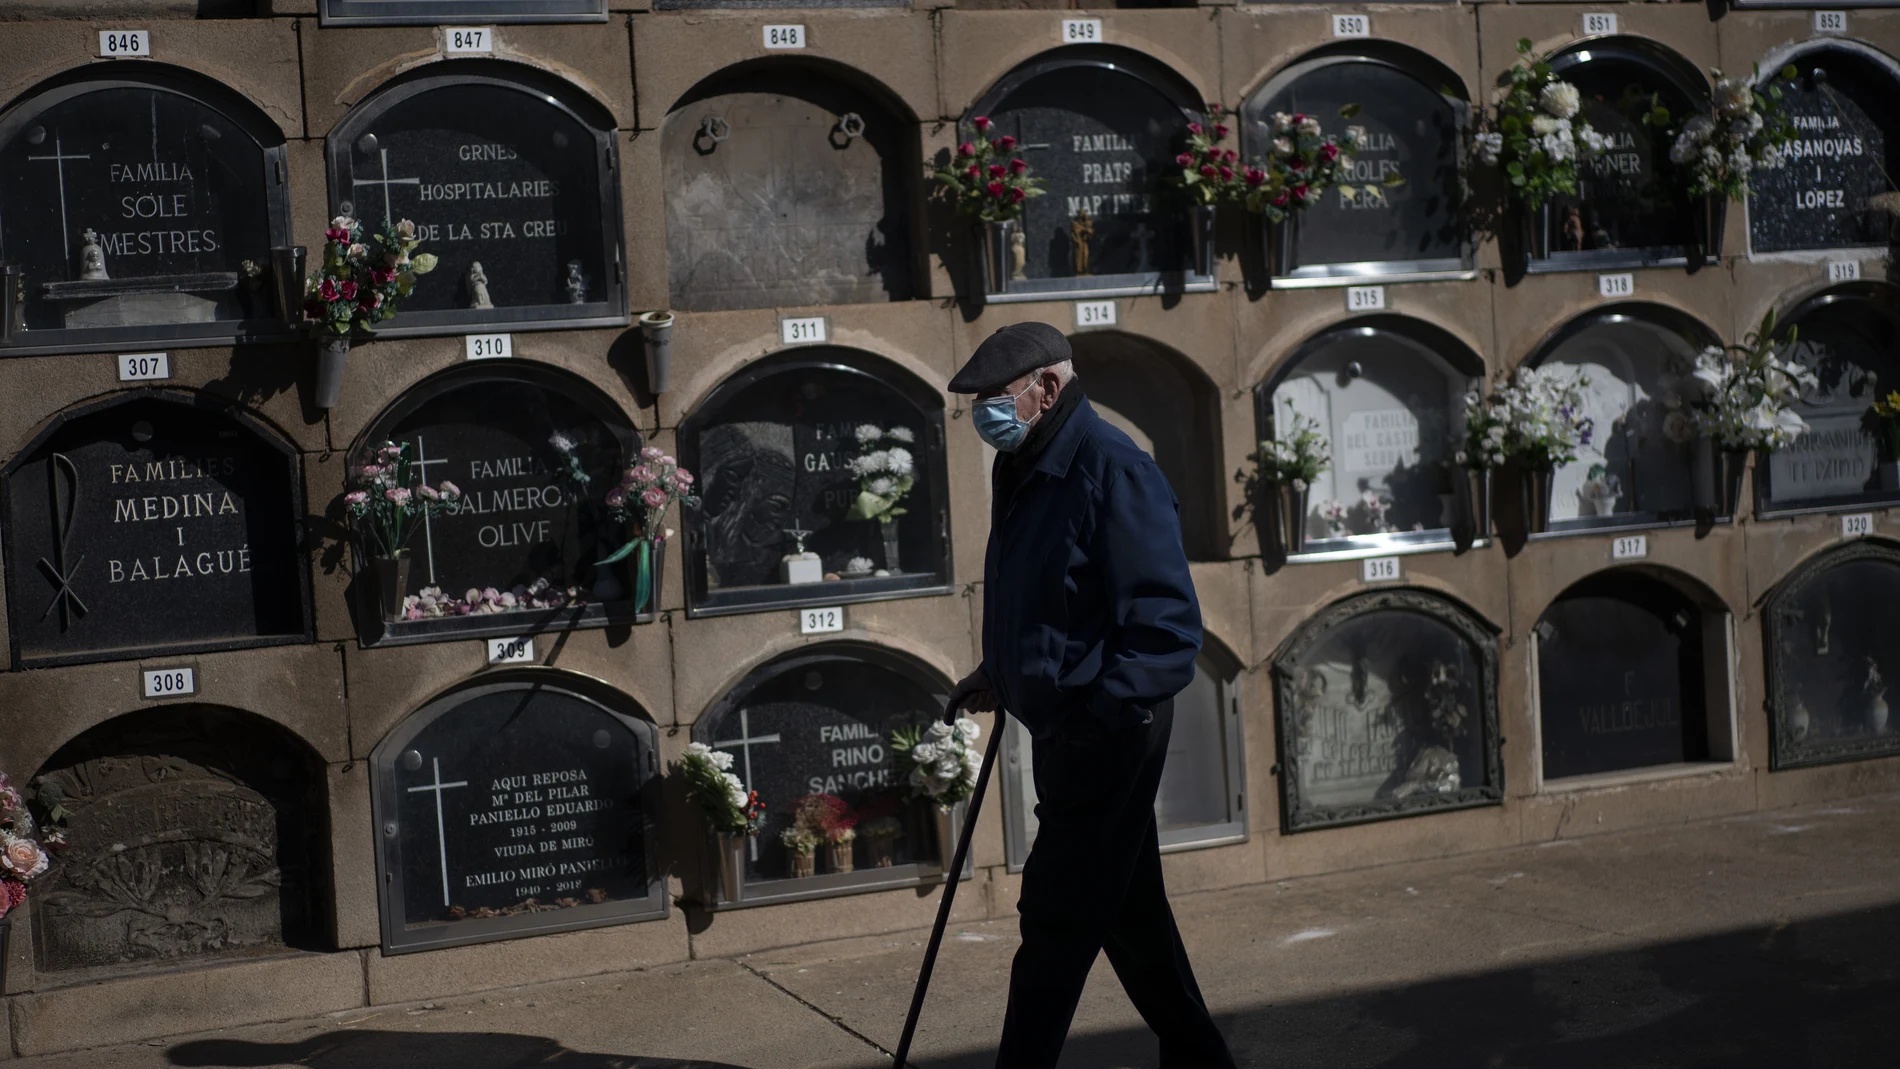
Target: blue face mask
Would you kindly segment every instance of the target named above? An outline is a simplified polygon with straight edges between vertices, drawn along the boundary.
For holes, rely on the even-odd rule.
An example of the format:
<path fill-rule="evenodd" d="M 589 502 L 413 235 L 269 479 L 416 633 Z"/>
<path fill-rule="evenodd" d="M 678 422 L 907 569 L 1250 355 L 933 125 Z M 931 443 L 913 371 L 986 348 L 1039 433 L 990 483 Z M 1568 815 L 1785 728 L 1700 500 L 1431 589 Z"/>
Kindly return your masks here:
<path fill-rule="evenodd" d="M 1036 384 L 1032 382 L 1016 395 L 1007 395 L 976 401 L 972 407 L 972 424 L 979 438 L 1000 452 L 1008 453 L 1016 451 L 1022 444 L 1035 420 L 1023 421 L 1016 415 L 1016 400 Z"/>

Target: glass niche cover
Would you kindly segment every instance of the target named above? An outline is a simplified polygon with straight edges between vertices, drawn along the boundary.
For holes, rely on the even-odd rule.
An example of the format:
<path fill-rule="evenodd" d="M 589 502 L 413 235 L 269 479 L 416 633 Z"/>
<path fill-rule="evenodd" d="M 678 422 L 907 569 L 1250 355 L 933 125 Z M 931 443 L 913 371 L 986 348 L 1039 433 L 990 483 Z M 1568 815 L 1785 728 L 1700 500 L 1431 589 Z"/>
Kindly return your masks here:
<path fill-rule="evenodd" d="M 70 82 L 31 98 L 0 117 L 0 265 L 5 271 L 0 320 L 0 351 L 78 349 L 116 344 L 223 340 L 290 333 L 279 304 L 272 248 L 289 243 L 283 135 L 250 104 L 224 88 L 154 71 Z M 301 277 L 290 281 L 300 295 Z"/>
<path fill-rule="evenodd" d="M 1703 327 L 1688 321 L 1668 325 L 1635 314 L 1605 313 L 1572 324 L 1535 364 L 1540 369 L 1587 376 L 1582 414 L 1594 421 L 1591 442 L 1576 449 L 1577 459 L 1554 472 L 1550 505 L 1552 529 L 1573 529 L 1692 520 L 1695 502 L 1694 469 L 1699 440 L 1692 413 L 1705 388 L 1693 375 L 1696 355 L 1715 340 Z"/>
<path fill-rule="evenodd" d="M 1756 466 L 1757 510 L 1765 514 L 1821 510 L 1900 500 L 1900 466 L 1885 462 L 1879 442 L 1863 421 L 1871 402 L 1900 386 L 1900 314 L 1892 310 L 1893 291 L 1877 284 L 1863 283 L 1839 288 L 1808 301 L 1786 320 L 1796 329 L 1796 343 L 1787 347 L 1784 355 L 1816 372 L 1817 386 L 1804 391 L 1794 410 L 1809 424 L 1809 431 L 1789 446 L 1771 453 Z"/>
<path fill-rule="evenodd" d="M 1454 500 L 1448 462 L 1451 441 L 1462 429 L 1462 400 L 1474 377 L 1455 368 L 1437 349 L 1394 328 L 1355 326 L 1332 331 L 1309 343 L 1272 387 L 1255 391 L 1261 438 L 1269 438 L 1290 412 L 1315 420 L 1331 445 L 1332 465 L 1314 481 L 1307 495 L 1306 554 L 1450 542 Z"/>
<path fill-rule="evenodd" d="M 681 427 L 682 462 L 700 479 L 701 507 L 686 514 L 690 610 L 699 615 L 942 593 L 949 581 L 942 395 L 880 359 L 851 351 L 813 348 L 758 362 L 723 385 Z"/>
<path fill-rule="evenodd" d="M 1796 130 L 1786 166 L 1750 173 L 1748 206 L 1752 252 L 1759 253 L 1886 246 L 1893 234 L 1891 215 L 1874 205 L 1874 198 L 1893 192 L 1892 175 L 1900 171 L 1900 141 L 1887 135 L 1896 120 L 1890 102 L 1899 82 L 1891 58 L 1874 58 L 1858 47 L 1825 47 L 1804 53 L 1793 62 L 1799 74 L 1793 86 L 1782 83 L 1782 104 Z"/>
<path fill-rule="evenodd" d="M 1493 631 L 1444 599 L 1417 591 L 1392 591 L 1360 596 L 1330 607 L 1300 629 L 1274 665 L 1279 732 L 1283 829 L 1288 832 L 1499 802 L 1502 796 L 1496 697 L 1497 651 Z"/>
<path fill-rule="evenodd" d="M 1838 549 L 1804 566 L 1777 589 L 1764 616 L 1768 654 L 1768 701 L 1773 743 L 1772 767 L 1778 770 L 1900 753 L 1900 725 L 1890 713 L 1888 692 L 1900 669 L 1900 630 L 1892 625 L 1892 607 L 1900 597 L 1900 551 L 1879 543 L 1860 542 Z"/>
<path fill-rule="evenodd" d="M 753 671 L 695 724 L 692 739 L 733 756 L 731 770 L 764 803 L 766 824 L 745 846 L 743 903 L 750 904 L 939 878 L 942 872 L 934 804 L 915 797 L 892 747 L 895 732 L 927 726 L 940 717 L 948 690 L 926 668 L 888 651 L 853 643 L 831 643 L 779 659 Z M 854 837 L 800 859 L 781 837 L 799 824 L 801 805 L 816 800 L 832 804 L 845 819 L 855 818 Z"/>

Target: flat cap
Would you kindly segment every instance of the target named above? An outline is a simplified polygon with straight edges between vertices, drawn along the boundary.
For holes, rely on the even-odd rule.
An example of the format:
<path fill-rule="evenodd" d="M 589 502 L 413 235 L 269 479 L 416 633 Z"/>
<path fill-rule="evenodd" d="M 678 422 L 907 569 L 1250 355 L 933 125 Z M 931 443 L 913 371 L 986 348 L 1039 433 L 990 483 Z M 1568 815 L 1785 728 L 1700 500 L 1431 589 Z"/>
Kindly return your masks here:
<path fill-rule="evenodd" d="M 1058 328 L 1042 322 L 1022 322 L 1001 327 L 980 344 L 974 353 L 948 384 L 951 393 L 972 394 L 1005 385 L 1031 371 L 1071 359 L 1072 352 L 1069 342 Z"/>

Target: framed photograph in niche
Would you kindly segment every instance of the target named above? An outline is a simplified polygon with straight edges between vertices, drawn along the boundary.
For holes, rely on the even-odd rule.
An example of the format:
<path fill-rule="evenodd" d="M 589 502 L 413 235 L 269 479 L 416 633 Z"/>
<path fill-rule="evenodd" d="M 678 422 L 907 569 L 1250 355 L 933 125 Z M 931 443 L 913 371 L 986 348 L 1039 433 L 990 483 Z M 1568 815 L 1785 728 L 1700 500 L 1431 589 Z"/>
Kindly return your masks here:
<path fill-rule="evenodd" d="M 944 877 L 933 803 L 914 798 L 891 746 L 893 731 L 927 724 L 940 717 L 950 683 L 911 657 L 865 643 L 831 642 L 806 647 L 755 668 L 709 708 L 692 727 L 692 740 L 734 755 L 732 770 L 765 804 L 766 826 L 747 844 L 742 901 L 719 906 L 747 906 L 938 882 Z M 807 874 L 800 874 L 780 835 L 794 825 L 799 799 L 820 794 L 837 798 L 856 819 L 856 838 L 836 852 L 821 845 Z"/>
<path fill-rule="evenodd" d="M 0 544 L 4 544 L 10 645 L 15 665 L 26 668 L 299 643 L 313 640 L 300 459 L 294 444 L 229 401 L 181 391 L 149 388 L 117 393 L 57 414 L 0 474 Z"/>
<path fill-rule="evenodd" d="M 1475 251 L 1463 202 L 1463 146 L 1470 107 L 1463 81 L 1439 60 L 1409 47 L 1369 40 L 1327 47 L 1277 74 L 1242 103 L 1240 128 L 1245 159 L 1264 158 L 1272 138 L 1272 115 L 1280 112 L 1316 115 L 1330 134 L 1358 127 L 1366 147 L 1355 157 L 1351 182 L 1360 189 L 1352 195 L 1336 190 L 1279 226 L 1261 225 L 1274 286 L 1342 285 L 1378 281 L 1475 278 Z M 1361 111 L 1348 121 L 1337 114 L 1346 104 L 1359 104 Z M 1405 178 L 1404 184 L 1387 188 L 1382 183 L 1393 173 Z"/>
<path fill-rule="evenodd" d="M 407 217 L 416 224 L 423 250 L 438 256 L 438 266 L 419 283 L 399 315 L 376 332 L 384 337 L 625 325 L 624 260 L 615 125 L 607 109 L 576 87 L 532 67 L 502 61 L 470 59 L 431 64 L 384 87 L 354 107 L 326 140 L 332 214 L 352 215 L 372 227 Z"/>
<path fill-rule="evenodd" d="M 1705 76 L 1684 58 L 1654 41 L 1627 35 L 1586 39 L 1550 58 L 1552 72 L 1577 87 L 1582 99 L 1577 121 L 1587 122 L 1609 142 L 1604 150 L 1579 167 L 1579 195 L 1554 197 L 1525 219 L 1530 272 L 1685 264 L 1691 255 L 1712 263 L 1717 257 L 1726 202 L 1713 197 L 1691 198 L 1681 191 L 1669 157 L 1670 140 L 1665 132 L 1648 129 L 1640 120 L 1655 102 L 1677 119 L 1710 111 L 1710 90 Z"/>
<path fill-rule="evenodd" d="M 1597 308 L 1565 324 L 1526 362 L 1535 368 L 1588 376 L 1583 413 L 1593 421 L 1591 441 L 1577 449 L 1577 460 L 1556 469 L 1552 487 L 1550 525 L 1552 531 L 1695 522 L 1697 450 L 1708 452 L 1694 425 L 1694 406 L 1706 389 L 1693 375 L 1696 355 L 1720 339 L 1705 324 L 1678 310 L 1661 305 L 1631 304 Z"/>
<path fill-rule="evenodd" d="M 1209 647 L 1197 658 L 1195 679 L 1174 699 L 1174 717 L 1167 755 L 1155 807 L 1162 853 L 1233 844 L 1247 840 L 1244 758 L 1239 697 L 1240 673 L 1223 649 Z M 1037 833 L 1033 740 L 1019 721 L 1009 716 L 997 774 L 1004 797 L 1007 862 L 1011 871 L 1021 870 Z"/>
<path fill-rule="evenodd" d="M 1761 516 L 1826 511 L 1900 502 L 1900 468 L 1886 461 L 1877 438 L 1863 424 L 1863 415 L 1874 400 L 1900 385 L 1900 292 L 1887 283 L 1859 282 L 1833 287 L 1797 305 L 1781 322 L 1796 329 L 1796 341 L 1784 355 L 1816 372 L 1818 387 L 1805 392 L 1794 409 L 1809 424 L 1809 431 L 1788 447 L 1755 459 L 1756 512 Z"/>
<path fill-rule="evenodd" d="M 354 540 L 359 634 L 366 645 L 451 640 L 652 621 L 664 579 L 659 563 L 650 571 L 646 601 L 635 602 L 640 585 L 633 558 L 604 564 L 628 539 L 628 531 L 609 513 L 604 501 L 644 443 L 620 409 L 595 387 L 569 372 L 527 361 L 497 359 L 456 366 L 418 383 L 381 414 L 350 451 L 351 471 L 371 462 L 385 440 L 405 444 L 422 481 L 433 487 L 446 480 L 461 490 L 460 504 L 415 526 L 407 547 L 407 574 L 397 573 L 401 602 L 381 594 L 385 573 L 361 531 Z"/>
<path fill-rule="evenodd" d="M 1495 628 L 1452 601 L 1420 590 L 1394 589 L 1350 597 L 1321 611 L 1290 638 L 1274 660 L 1283 831 L 1288 833 L 1451 809 L 1501 803 L 1503 787 L 1497 702 L 1498 656 Z"/>
<path fill-rule="evenodd" d="M 603 685 L 542 669 L 500 678 L 438 698 L 405 719 L 375 748 L 371 760 L 375 827 L 382 829 L 377 858 L 384 951 L 394 954 L 666 917 L 670 906 L 658 853 L 662 806 L 656 728 L 648 719 L 618 711 L 632 704 Z"/>
<path fill-rule="evenodd" d="M 1751 253 L 1807 251 L 1811 249 L 1886 248 L 1894 234 L 1893 215 L 1871 203 L 1875 197 L 1895 191 L 1891 176 L 1900 172 L 1900 140 L 1889 102 L 1900 89 L 1900 62 L 1854 40 L 1817 41 L 1788 60 L 1798 71 L 1793 87 L 1782 83 L 1782 105 L 1797 128 L 1787 166 L 1751 173 L 1748 204 Z M 1776 63 L 1764 79 L 1775 79 L 1782 64 Z"/>
<path fill-rule="evenodd" d="M 1144 53 L 1110 46 L 1074 45 L 1051 50 L 1015 68 L 987 90 L 963 119 L 986 116 L 993 121 L 987 137 L 1015 136 L 1016 152 L 1045 183 L 1043 195 L 1026 201 L 1020 221 L 1024 238 L 1022 265 L 988 303 L 1216 290 L 1218 282 L 1195 259 L 1194 214 L 1187 199 L 1163 179 L 1178 169 L 1173 159 L 1185 145 L 1187 122 L 1199 120 L 1203 106 L 1194 87 L 1178 74 Z"/>
<path fill-rule="evenodd" d="M 1780 770 L 1900 754 L 1900 730 L 1889 710 L 1888 690 L 1900 669 L 1900 633 L 1891 624 L 1891 607 L 1900 595 L 1900 549 L 1885 541 L 1863 540 L 1828 550 L 1794 570 L 1769 595 L 1763 615 L 1767 658 L 1768 713 L 1771 732 L 1771 769 Z"/>
<path fill-rule="evenodd" d="M 290 267 L 271 253 L 290 244 L 285 135 L 257 106 L 226 86 L 175 68 L 136 60 L 71 71 L 40 85 L 0 114 L 0 275 L 7 293 L 0 298 L 0 354 L 105 350 L 129 346 L 203 345 L 296 338 L 279 301 L 280 272 Z M 302 279 L 287 280 L 300 301 Z"/>
<path fill-rule="evenodd" d="M 807 347 L 779 353 L 743 367 L 699 404 L 679 428 L 681 462 L 698 477 L 702 506 L 684 515 L 689 614 L 703 616 L 940 594 L 951 589 L 942 393 L 890 362 L 867 353 L 836 347 Z"/>
<path fill-rule="evenodd" d="M 562 22 L 605 22 L 608 17 L 606 0 L 320 0 L 319 13 L 321 26 L 484 24 L 508 24 Z"/>
<path fill-rule="evenodd" d="M 1288 410 L 1316 421 L 1331 445 L 1333 463 L 1309 488 L 1305 555 L 1380 552 L 1416 546 L 1453 546 L 1451 528 L 1457 507 L 1451 459 L 1453 439 L 1462 434 L 1463 397 L 1484 371 L 1478 357 L 1463 343 L 1440 328 L 1401 316 L 1360 316 L 1309 339 L 1285 361 L 1276 375 L 1254 389 L 1258 438 L 1269 439 Z"/>

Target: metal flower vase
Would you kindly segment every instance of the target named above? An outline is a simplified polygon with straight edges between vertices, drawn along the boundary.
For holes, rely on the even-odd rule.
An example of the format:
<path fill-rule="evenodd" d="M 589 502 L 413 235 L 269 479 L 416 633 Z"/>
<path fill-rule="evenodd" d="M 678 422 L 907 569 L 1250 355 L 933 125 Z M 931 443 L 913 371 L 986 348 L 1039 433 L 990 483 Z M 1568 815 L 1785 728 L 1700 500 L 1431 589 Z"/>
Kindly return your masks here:
<path fill-rule="evenodd" d="M 1743 481 L 1749 458 L 1749 451 L 1725 449 L 1718 451 L 1716 458 L 1716 484 L 1720 508 L 1718 515 L 1733 518 L 1741 507 Z"/>
<path fill-rule="evenodd" d="M 407 555 L 393 557 L 375 557 L 372 561 L 372 580 L 375 588 L 373 603 L 381 614 L 381 619 L 386 621 L 399 619 L 402 614 L 403 603 L 408 591 L 411 566 L 411 560 Z"/>
<path fill-rule="evenodd" d="M 1522 473 L 1522 500 L 1524 530 L 1526 534 L 1542 534 L 1549 531 L 1554 471 L 1526 469 Z"/>
<path fill-rule="evenodd" d="M 717 892 L 721 903 L 734 904 L 742 901 L 744 896 L 744 874 L 751 840 L 751 836 L 722 834 L 715 835 Z"/>
<path fill-rule="evenodd" d="M 884 567 L 890 574 L 895 575 L 901 573 L 900 560 L 900 544 L 897 519 L 893 518 L 878 523 L 882 539 Z"/>
<path fill-rule="evenodd" d="M 1492 524 L 1491 478 L 1488 469 L 1472 469 L 1466 468 L 1462 487 L 1465 498 L 1465 517 L 1469 525 L 1473 543 L 1490 537 Z"/>
<path fill-rule="evenodd" d="M 1273 528 L 1277 546 L 1283 555 L 1290 556 L 1303 552 L 1305 547 L 1307 508 L 1309 489 L 1289 483 L 1277 483 L 1272 485 Z"/>
<path fill-rule="evenodd" d="M 1020 232 L 1022 222 L 1018 219 L 979 222 L 977 226 L 977 241 L 980 259 L 982 293 L 988 297 L 1006 293 L 1013 273 L 1012 244 L 1014 236 Z"/>
<path fill-rule="evenodd" d="M 351 339 L 347 336 L 324 334 L 318 340 L 315 406 L 325 410 L 335 407 L 340 393 L 347 357 L 351 347 Z"/>
<path fill-rule="evenodd" d="M 1189 247 L 1191 256 L 1190 273 L 1204 277 L 1213 277 L 1216 270 L 1216 250 L 1215 239 L 1216 207 L 1212 205 L 1195 205 L 1190 210 L 1188 219 L 1189 237 Z"/>
<path fill-rule="evenodd" d="M 948 877 L 954 864 L 958 841 L 963 828 L 966 803 L 960 802 L 948 807 L 932 806 L 931 811 L 934 821 L 940 868 Z"/>

